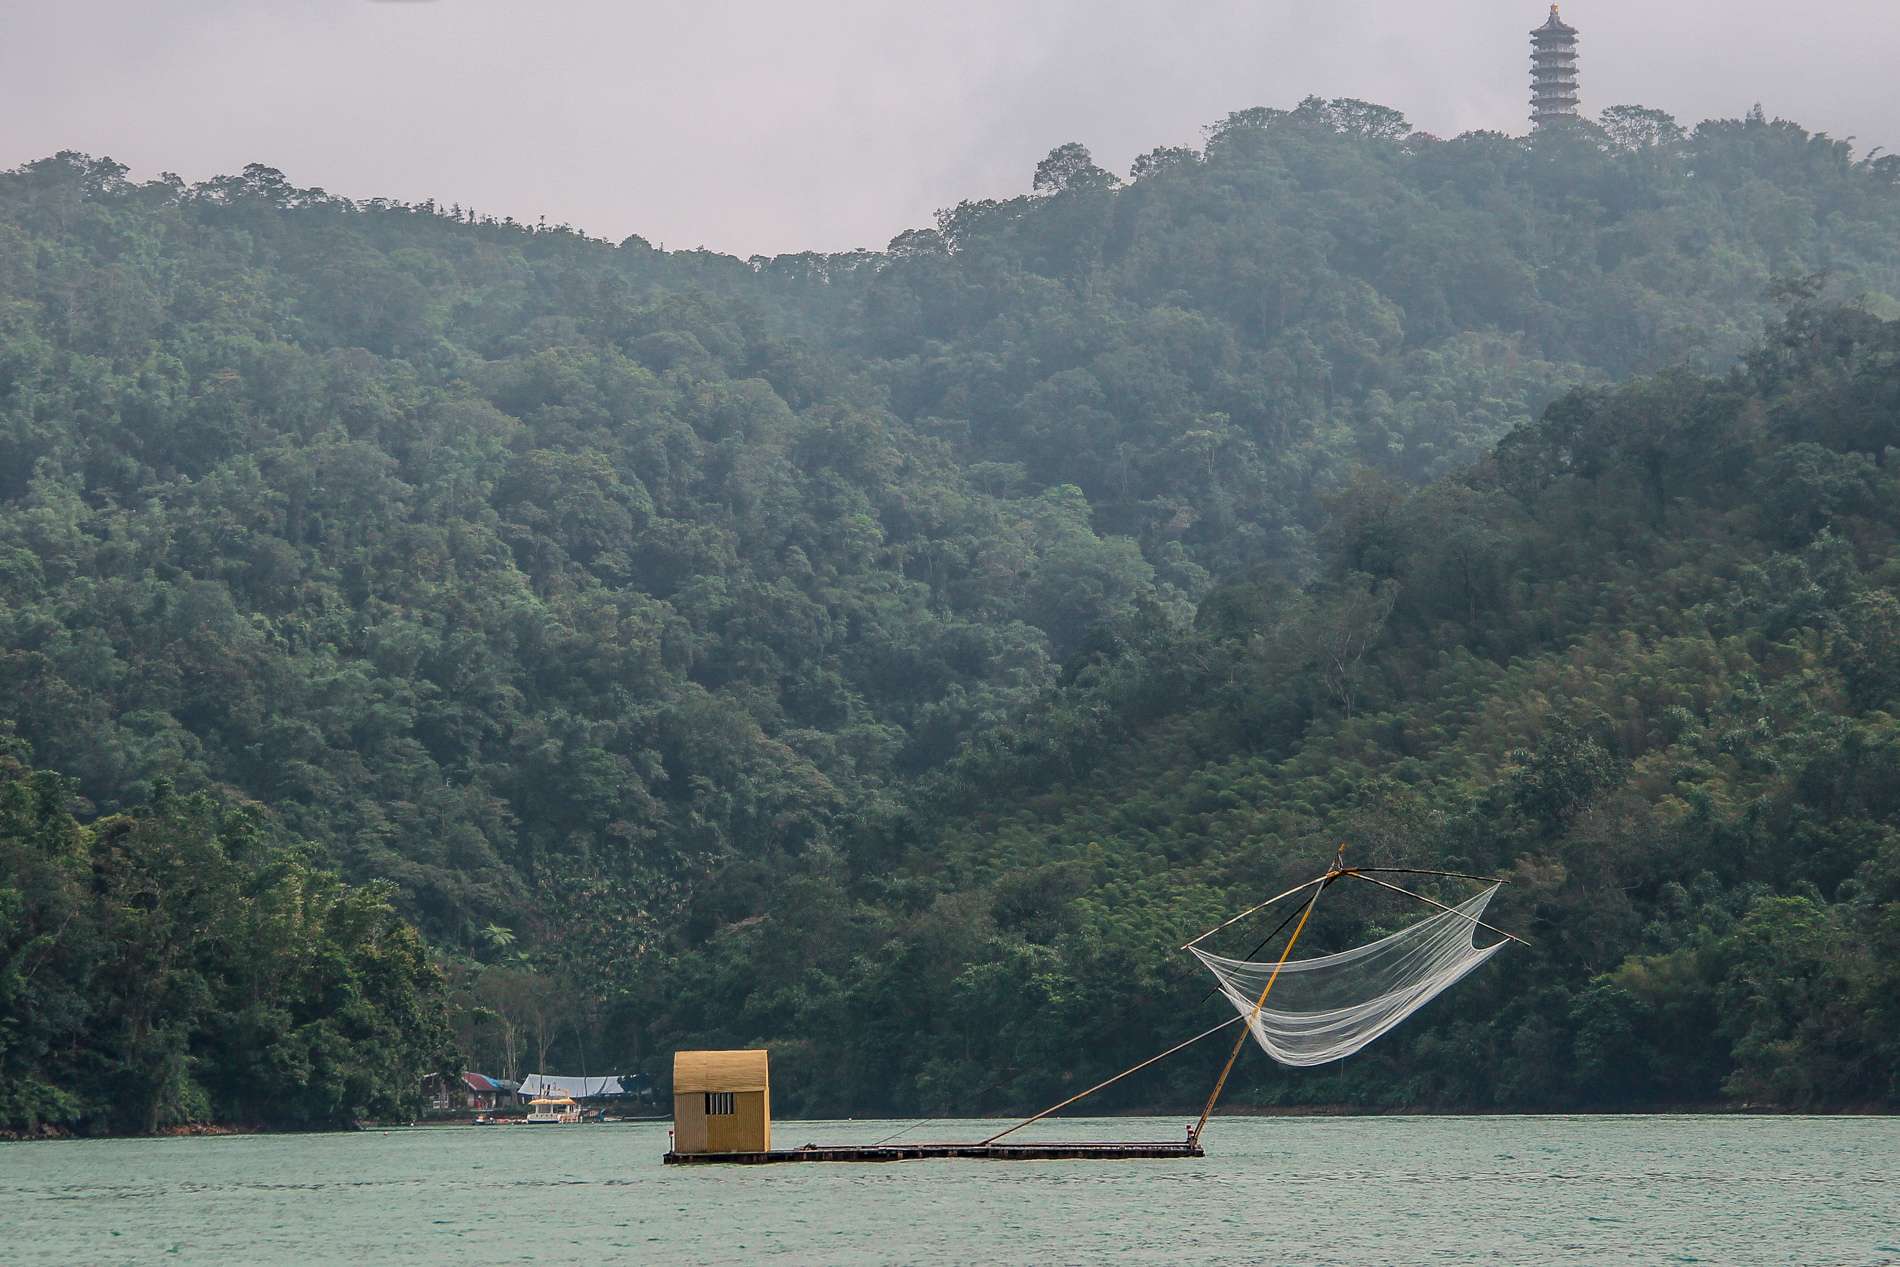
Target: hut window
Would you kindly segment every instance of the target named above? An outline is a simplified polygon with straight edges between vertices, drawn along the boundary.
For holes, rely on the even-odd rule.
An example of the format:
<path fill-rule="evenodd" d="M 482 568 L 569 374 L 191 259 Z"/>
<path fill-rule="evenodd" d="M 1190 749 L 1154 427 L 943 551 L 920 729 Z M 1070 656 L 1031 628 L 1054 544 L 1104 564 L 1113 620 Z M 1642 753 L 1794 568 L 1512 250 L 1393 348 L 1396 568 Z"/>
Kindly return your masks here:
<path fill-rule="evenodd" d="M 733 1115 L 735 1111 L 735 1096 L 733 1092 L 706 1092 L 705 1097 L 705 1113 L 709 1116 L 720 1116 Z"/>

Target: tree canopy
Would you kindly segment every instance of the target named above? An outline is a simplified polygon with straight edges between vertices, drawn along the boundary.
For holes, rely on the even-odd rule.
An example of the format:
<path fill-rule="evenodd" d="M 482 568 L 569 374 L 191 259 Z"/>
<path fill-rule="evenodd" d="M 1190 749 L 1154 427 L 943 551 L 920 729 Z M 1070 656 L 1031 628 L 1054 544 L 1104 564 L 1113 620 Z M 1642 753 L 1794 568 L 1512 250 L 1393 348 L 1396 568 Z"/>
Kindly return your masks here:
<path fill-rule="evenodd" d="M 84 909 L 95 953 L 196 955 L 113 915 L 110 894 L 34 897 L 122 833 L 160 832 L 229 861 L 139 881 L 248 926 L 287 862 L 390 939 L 406 919 L 433 943 L 463 1060 L 501 1072 L 583 1058 L 660 1071 L 673 1044 L 772 1042 L 787 1107 L 858 1111 L 1021 1106 L 1176 1032 L 1190 999 L 1168 951 L 1184 927 L 1260 891 L 1342 831 L 1383 852 L 1521 872 L 1520 915 L 1549 926 L 1548 948 L 1352 1072 L 1250 1093 L 1385 1103 L 1597 1104 L 1720 1097 L 1803 1104 L 1889 1099 L 1879 1005 L 1852 1034 L 1783 1004 L 1811 989 L 1841 1009 L 1892 979 L 1882 743 L 1893 690 L 1893 332 L 1900 294 L 1900 163 L 1758 113 L 1690 128 L 1635 105 L 1533 138 L 1423 135 L 1387 106 L 1317 99 L 1236 113 L 1114 178 L 1077 142 L 1054 148 L 1022 197 L 961 203 L 875 252 L 738 259 L 495 219 L 459 207 L 341 199 L 261 165 L 195 185 L 67 152 L 0 175 L 0 727 L 13 745 L 19 842 L 57 819 L 65 862 L 21 842 L 0 874 L 0 898 L 38 911 L 5 953 L 23 980 L 57 912 Z M 190 1114 L 254 1114 L 268 1040 L 324 1022 L 284 1001 L 240 1043 L 211 1018 L 112 1052 L 160 1098 L 131 1117 L 52 1053 L 140 1026 L 103 1010 L 23 1025 L 18 1001 L 0 1007 L 0 1052 L 21 1088 L 67 1087 L 69 1120 L 139 1127 Z M 286 1117 L 325 1121 L 397 1103 L 396 1082 L 434 1058 L 428 983 L 418 976 L 369 1005 L 393 1055 L 347 1090 L 290 1054 Z M 225 1018 L 231 981 L 194 965 L 195 1016 Z M 1728 1046 L 1684 1064 L 1672 1044 L 1719 1030 Z M 570 1017 L 535 1013 L 546 981 L 578 1000 Z M 1369 908 L 1330 926 L 1343 937 L 1394 914 Z M 1512 1071 L 1478 1087 L 1474 1051 Z"/>

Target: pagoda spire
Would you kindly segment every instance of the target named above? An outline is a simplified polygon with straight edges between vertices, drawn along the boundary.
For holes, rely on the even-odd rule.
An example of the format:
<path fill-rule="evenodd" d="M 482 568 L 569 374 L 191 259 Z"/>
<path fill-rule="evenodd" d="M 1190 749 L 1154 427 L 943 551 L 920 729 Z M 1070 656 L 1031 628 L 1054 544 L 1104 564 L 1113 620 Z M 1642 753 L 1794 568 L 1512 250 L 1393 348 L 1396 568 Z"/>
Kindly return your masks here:
<path fill-rule="evenodd" d="M 1558 4 L 1551 3 L 1547 22 L 1530 32 L 1532 45 L 1532 125 L 1537 130 L 1578 118 L 1577 54 L 1576 50 L 1578 30 L 1562 21 Z"/>

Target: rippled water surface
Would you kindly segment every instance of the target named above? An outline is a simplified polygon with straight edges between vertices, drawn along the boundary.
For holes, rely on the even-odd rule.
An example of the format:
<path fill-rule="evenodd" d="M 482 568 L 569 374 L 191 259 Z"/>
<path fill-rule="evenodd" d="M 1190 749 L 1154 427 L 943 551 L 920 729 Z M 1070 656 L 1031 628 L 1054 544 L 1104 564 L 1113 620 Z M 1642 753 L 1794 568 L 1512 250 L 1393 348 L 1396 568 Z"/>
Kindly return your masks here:
<path fill-rule="evenodd" d="M 728 1263 L 1095 1262 L 1900 1264 L 1900 1121 L 1870 1118 L 1487 1118 L 1217 1119 L 1204 1160 L 1129 1162 L 932 1162 L 664 1168 L 665 1124 L 419 1129 L 334 1135 L 0 1144 L 0 1261 L 8 1264 L 137 1263 Z M 1038 1139 L 1180 1138 L 1182 1120 L 1067 1121 L 1041 1130 Z M 779 1122 L 773 1143 L 872 1142 L 903 1124 Z M 980 1139 L 984 1123 L 933 1123 L 906 1138 Z"/>

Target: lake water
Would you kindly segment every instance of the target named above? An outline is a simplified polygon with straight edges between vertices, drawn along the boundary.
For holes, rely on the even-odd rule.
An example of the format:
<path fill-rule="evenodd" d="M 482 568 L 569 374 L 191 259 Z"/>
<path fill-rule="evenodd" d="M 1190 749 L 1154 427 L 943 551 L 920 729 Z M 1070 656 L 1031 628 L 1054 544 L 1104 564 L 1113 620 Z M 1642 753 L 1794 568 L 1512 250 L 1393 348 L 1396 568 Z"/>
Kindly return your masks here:
<path fill-rule="evenodd" d="M 665 1168 L 666 1124 L 414 1129 L 348 1134 L 0 1144 L 0 1261 L 7 1264 L 228 1263 L 933 1263 L 1535 1263 L 1900 1264 L 1900 1120 L 1874 1118 L 1616 1117 L 1215 1119 L 1205 1160 L 1128 1162 L 933 1162 Z M 1032 1131 L 1043 1139 L 1180 1138 L 1186 1119 L 1069 1120 Z M 904 1124 L 778 1122 L 773 1143 L 872 1142 Z M 906 1138 L 969 1139 L 987 1134 L 982 1123 L 929 1123 Z"/>

